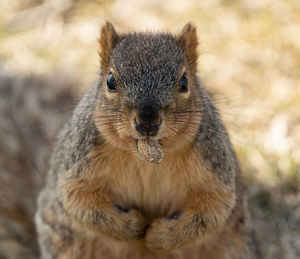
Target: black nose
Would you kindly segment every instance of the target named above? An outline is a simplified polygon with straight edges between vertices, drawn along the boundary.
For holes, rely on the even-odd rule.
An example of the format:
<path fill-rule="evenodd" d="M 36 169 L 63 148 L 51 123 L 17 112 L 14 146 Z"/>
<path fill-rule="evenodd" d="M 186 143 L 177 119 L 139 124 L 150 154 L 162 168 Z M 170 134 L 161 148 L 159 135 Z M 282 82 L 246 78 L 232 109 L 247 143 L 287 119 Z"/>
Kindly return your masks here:
<path fill-rule="evenodd" d="M 159 129 L 161 122 L 158 111 L 156 110 L 151 106 L 144 106 L 139 112 L 137 118 L 135 118 L 135 127 L 137 131 L 141 134 L 145 136 L 155 136 L 157 133 Z"/>
<path fill-rule="evenodd" d="M 159 129 L 160 123 L 159 124 L 149 123 L 137 123 L 136 118 L 135 121 L 135 126 L 136 130 L 142 135 L 145 136 L 155 136 L 157 133 Z"/>

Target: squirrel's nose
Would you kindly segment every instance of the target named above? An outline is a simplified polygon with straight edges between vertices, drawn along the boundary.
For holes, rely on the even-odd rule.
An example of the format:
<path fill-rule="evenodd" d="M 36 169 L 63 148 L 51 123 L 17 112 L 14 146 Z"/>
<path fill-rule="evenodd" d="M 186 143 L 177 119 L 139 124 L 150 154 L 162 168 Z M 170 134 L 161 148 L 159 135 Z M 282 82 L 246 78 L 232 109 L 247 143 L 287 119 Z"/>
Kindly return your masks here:
<path fill-rule="evenodd" d="M 161 120 L 158 124 L 153 122 L 149 123 L 145 123 L 141 122 L 139 124 L 135 118 L 135 127 L 136 129 L 141 135 L 146 136 L 155 136 L 157 133 L 161 124 Z"/>
<path fill-rule="evenodd" d="M 158 113 L 152 112 L 144 112 L 146 111 L 139 113 L 137 117 L 135 119 L 134 117 L 135 128 L 141 135 L 146 136 L 155 136 L 157 133 L 160 127 L 162 120 L 158 115 Z"/>
<path fill-rule="evenodd" d="M 141 135 L 148 136 L 155 136 L 157 133 L 160 127 L 162 120 L 160 116 L 159 115 L 159 111 L 152 105 L 145 105 L 138 111 L 136 117 L 134 118 L 135 128 Z"/>

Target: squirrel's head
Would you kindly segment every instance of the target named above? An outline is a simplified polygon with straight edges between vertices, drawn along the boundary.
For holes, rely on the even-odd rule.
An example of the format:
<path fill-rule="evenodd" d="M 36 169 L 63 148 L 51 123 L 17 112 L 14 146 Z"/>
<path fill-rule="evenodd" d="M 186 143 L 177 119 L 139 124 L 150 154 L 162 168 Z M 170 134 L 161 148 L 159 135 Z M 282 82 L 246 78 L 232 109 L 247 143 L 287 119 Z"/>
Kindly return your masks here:
<path fill-rule="evenodd" d="M 200 119 L 199 102 L 199 94 L 196 74 L 197 60 L 197 43 L 196 28 L 191 24 L 187 24 L 177 36 L 167 33 L 138 33 L 118 34 L 111 23 L 106 23 L 102 28 L 99 41 L 100 47 L 101 72 L 99 85 L 100 89 L 99 103 L 95 113 L 95 122 L 103 136 L 114 145 L 135 151 L 137 139 L 151 138 L 158 140 L 163 148 L 167 150 L 174 150 L 185 144 L 190 144 L 195 136 Z"/>

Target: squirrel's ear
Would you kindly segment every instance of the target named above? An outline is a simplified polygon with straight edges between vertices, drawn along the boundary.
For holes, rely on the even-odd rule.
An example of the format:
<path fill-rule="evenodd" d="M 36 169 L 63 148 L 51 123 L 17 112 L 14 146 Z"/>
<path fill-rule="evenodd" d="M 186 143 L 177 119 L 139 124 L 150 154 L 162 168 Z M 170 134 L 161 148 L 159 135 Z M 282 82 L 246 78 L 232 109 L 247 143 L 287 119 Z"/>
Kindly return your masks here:
<path fill-rule="evenodd" d="M 177 37 L 180 47 L 183 48 L 184 53 L 186 54 L 187 60 L 188 65 L 192 72 L 196 72 L 197 67 L 198 51 L 197 52 L 198 44 L 197 35 L 196 31 L 196 27 L 191 23 L 187 23 L 184 27 L 180 34 Z"/>
<path fill-rule="evenodd" d="M 104 71 L 106 70 L 109 64 L 111 54 L 113 50 L 119 41 L 120 37 L 117 33 L 113 26 L 110 22 L 106 22 L 101 29 L 100 37 L 99 42 L 99 54 L 100 58 L 101 70 Z"/>

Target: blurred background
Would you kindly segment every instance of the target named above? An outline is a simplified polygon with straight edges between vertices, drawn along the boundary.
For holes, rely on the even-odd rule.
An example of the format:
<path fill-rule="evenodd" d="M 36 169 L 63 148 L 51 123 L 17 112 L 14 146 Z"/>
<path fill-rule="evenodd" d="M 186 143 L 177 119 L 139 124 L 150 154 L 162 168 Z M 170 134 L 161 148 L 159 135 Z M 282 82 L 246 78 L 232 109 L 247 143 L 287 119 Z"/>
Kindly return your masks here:
<path fill-rule="evenodd" d="M 231 136 L 240 160 L 248 190 L 250 204 L 259 239 L 265 258 L 300 258 L 300 5 L 300 0 L 204 0 L 200 1 L 160 0 L 147 1 L 139 0 L 100 0 L 96 1 L 70 0 L 0 0 L 0 82 L 6 90 L 1 92 L 0 107 L 8 99 L 20 109 L 10 108 L 19 118 L 16 126 L 27 136 L 32 134 L 37 142 L 52 144 L 58 129 L 69 115 L 81 94 L 97 77 L 98 67 L 97 40 L 101 26 L 105 20 L 111 21 L 119 31 L 138 30 L 179 32 L 186 22 L 192 21 L 197 27 L 200 46 L 199 73 L 208 89 L 213 95 Z M 1 140 L 6 139 L 10 132 L 0 126 Z M 49 151 L 37 152 L 38 148 L 34 152 L 46 159 Z M 0 123 L 7 125 L 3 116 Z M 30 111 L 20 108 L 27 105 Z M 12 94 L 11 88 L 18 89 Z"/>

